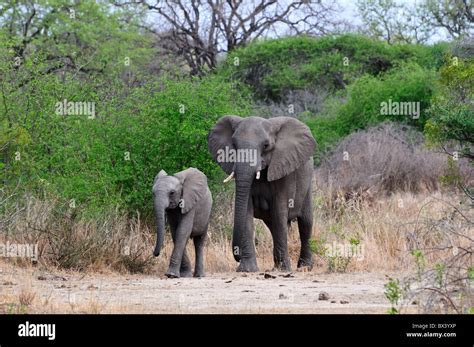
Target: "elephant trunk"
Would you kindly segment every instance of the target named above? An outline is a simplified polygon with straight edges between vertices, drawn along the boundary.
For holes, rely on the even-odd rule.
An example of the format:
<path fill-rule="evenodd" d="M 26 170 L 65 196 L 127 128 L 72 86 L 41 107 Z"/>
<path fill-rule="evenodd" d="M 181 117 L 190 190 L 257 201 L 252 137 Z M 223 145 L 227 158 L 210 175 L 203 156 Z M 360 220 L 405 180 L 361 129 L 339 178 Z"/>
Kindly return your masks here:
<path fill-rule="evenodd" d="M 168 206 L 162 202 L 155 202 L 155 215 L 156 221 L 157 239 L 155 248 L 153 254 L 155 256 L 159 256 L 164 241 L 165 227 L 165 208 Z"/>
<path fill-rule="evenodd" d="M 234 214 L 233 240 L 232 247 L 234 258 L 237 262 L 240 262 L 241 258 L 246 258 L 251 252 L 250 247 L 253 247 L 253 240 L 250 234 L 253 230 L 249 230 L 249 224 L 248 222 L 249 218 L 253 218 L 253 211 L 251 216 L 249 216 L 249 211 L 248 206 L 251 188 L 255 174 L 255 170 L 247 166 L 240 165 L 236 167 L 236 188 Z"/>

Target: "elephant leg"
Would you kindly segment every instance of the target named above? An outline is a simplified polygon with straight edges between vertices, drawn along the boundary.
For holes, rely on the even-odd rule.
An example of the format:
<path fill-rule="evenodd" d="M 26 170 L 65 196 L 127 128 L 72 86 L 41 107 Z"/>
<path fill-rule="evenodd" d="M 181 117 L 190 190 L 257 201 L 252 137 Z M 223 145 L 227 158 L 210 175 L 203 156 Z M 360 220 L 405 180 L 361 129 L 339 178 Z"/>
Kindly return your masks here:
<path fill-rule="evenodd" d="M 180 269 L 180 277 L 192 277 L 192 266 L 186 250 L 187 249 L 184 249 Z"/>
<path fill-rule="evenodd" d="M 309 193 L 305 200 L 303 209 L 302 214 L 298 219 L 298 227 L 300 236 L 301 244 L 301 248 L 300 255 L 297 266 L 298 268 L 307 267 L 311 269 L 313 265 L 312 254 L 310 247 L 310 240 L 312 233 L 313 220 L 312 215 L 312 211 L 311 196 Z"/>
<path fill-rule="evenodd" d="M 275 265 L 274 270 L 284 271 L 287 272 L 291 272 L 291 265 L 289 260 L 288 249 L 288 226 L 287 213 L 280 212 L 280 213 L 277 212 L 273 218 L 271 223 L 272 227 L 273 247 L 274 245 L 273 252 L 274 261 Z"/>
<path fill-rule="evenodd" d="M 275 264 L 273 269 L 271 270 L 274 271 L 278 271 L 282 270 L 282 263 L 284 263 L 284 254 L 280 251 L 277 250 L 282 246 L 277 247 L 277 242 L 278 244 L 277 237 L 273 228 L 273 225 L 271 221 L 267 221 L 265 222 L 264 222 L 269 229 L 272 236 L 273 241 L 274 245 L 273 253 L 274 263 Z"/>
<path fill-rule="evenodd" d="M 239 247 L 241 247 L 241 257 L 239 265 L 236 271 L 239 272 L 257 272 L 259 271 L 256 259 L 255 237 L 254 222 L 253 215 L 254 217 L 253 205 L 251 197 L 249 199 L 247 213 L 246 222 L 247 224 L 246 229 L 250 233 L 244 237 Z"/>
<path fill-rule="evenodd" d="M 195 249 L 195 253 L 196 257 L 195 262 L 195 266 L 194 277 L 203 277 L 205 276 L 204 269 L 204 249 L 206 237 L 206 233 L 203 234 L 198 236 L 196 236 L 193 238 Z"/>
<path fill-rule="evenodd" d="M 189 212 L 188 214 L 184 215 L 177 228 L 174 234 L 174 248 L 171 256 L 169 268 L 165 274 L 166 276 L 174 278 L 180 278 L 180 271 L 186 244 L 190 236 L 192 229 L 192 224 L 194 217 L 194 212 Z"/>
<path fill-rule="evenodd" d="M 180 277 L 192 277 L 192 266 L 186 250 L 186 247 L 183 252 L 179 274 L 180 272 Z M 175 244 L 176 242 L 176 238 L 178 225 L 175 221 L 170 219 L 169 223 L 171 231 L 173 243 Z"/>
<path fill-rule="evenodd" d="M 287 240 L 287 235 L 281 235 L 273 238 L 274 244 L 273 254 L 274 260 L 274 271 L 278 271 L 291 272 L 291 265 L 289 260 Z"/>

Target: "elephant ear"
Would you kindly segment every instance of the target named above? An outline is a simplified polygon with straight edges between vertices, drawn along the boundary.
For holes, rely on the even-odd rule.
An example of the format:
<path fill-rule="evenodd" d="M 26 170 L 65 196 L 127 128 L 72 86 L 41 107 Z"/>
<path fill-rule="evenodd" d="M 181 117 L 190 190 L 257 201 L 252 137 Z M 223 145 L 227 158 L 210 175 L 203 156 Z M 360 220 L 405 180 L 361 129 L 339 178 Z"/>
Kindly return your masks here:
<path fill-rule="evenodd" d="M 161 170 L 160 171 L 155 177 L 153 185 L 155 184 L 157 180 L 168 175 L 166 172 L 167 171 Z"/>
<path fill-rule="evenodd" d="M 187 213 L 195 206 L 198 201 L 204 197 L 207 190 L 207 178 L 202 172 L 197 169 L 193 168 L 189 168 L 174 175 L 180 182 L 182 186 L 182 200 L 181 210 L 183 214 Z"/>
<path fill-rule="evenodd" d="M 268 168 L 268 180 L 271 181 L 277 180 L 289 174 L 297 169 L 312 157 L 316 145 L 316 141 L 312 135 L 310 130 L 305 124 L 294 118 L 288 117 L 276 117 L 270 119 L 275 134 L 275 145 Z"/>
<path fill-rule="evenodd" d="M 232 136 L 235 130 L 235 129 L 242 119 L 241 117 L 237 116 L 228 115 L 223 117 L 219 119 L 215 126 L 210 130 L 208 137 L 208 147 L 211 154 L 213 158 L 221 167 L 227 174 L 231 173 L 233 169 L 234 163 L 223 160 L 219 158 L 219 154 L 221 151 L 225 151 L 226 146 L 230 149 L 234 148 L 232 141 Z"/>

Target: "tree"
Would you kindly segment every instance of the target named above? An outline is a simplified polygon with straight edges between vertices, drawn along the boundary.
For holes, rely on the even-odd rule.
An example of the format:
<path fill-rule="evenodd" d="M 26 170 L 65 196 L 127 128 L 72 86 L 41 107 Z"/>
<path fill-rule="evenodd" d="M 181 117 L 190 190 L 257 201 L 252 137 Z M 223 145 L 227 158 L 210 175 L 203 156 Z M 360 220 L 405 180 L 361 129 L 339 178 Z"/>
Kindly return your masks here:
<path fill-rule="evenodd" d="M 118 6 L 127 6 L 132 5 L 145 7 L 151 12 L 150 21 L 160 24 L 151 26 L 145 23 L 144 27 L 160 36 L 164 45 L 170 52 L 183 56 L 189 66 L 191 75 L 201 75 L 207 70 L 215 68 L 220 54 L 245 45 L 254 39 L 270 35 L 279 35 L 291 33 L 303 33 L 320 34 L 329 32 L 335 23 L 330 16 L 336 9 L 334 2 L 304 0 L 300 1 L 252 0 L 178 0 L 150 1 L 146 0 L 128 1 L 118 0 L 114 3 Z"/>
<path fill-rule="evenodd" d="M 394 0 L 360 0 L 356 3 L 364 24 L 364 30 L 368 30 L 370 35 L 384 40 L 391 44 L 399 42 L 410 43 L 424 43 L 434 34 L 434 27 L 431 23 L 426 12 L 421 11 L 420 7 L 399 4 Z"/>
<path fill-rule="evenodd" d="M 463 59 L 456 57 L 451 57 L 440 70 L 440 90 L 434 98 L 431 106 L 428 111 L 431 115 L 431 119 L 425 126 L 425 133 L 432 144 L 441 146 L 445 152 L 452 154 L 447 145 L 450 145 L 449 141 L 453 140 L 458 143 L 458 149 L 459 155 L 474 161 L 474 105 L 472 102 L 474 95 L 474 59 Z"/>
<path fill-rule="evenodd" d="M 409 5 L 405 3 L 400 3 L 395 0 L 359 0 L 357 3 L 358 10 L 362 17 L 364 25 L 364 29 L 369 31 L 372 36 L 386 40 L 390 44 L 398 42 L 417 43 L 424 43 L 431 37 L 441 29 L 445 29 L 451 38 L 459 38 L 465 36 L 472 36 L 474 19 L 473 8 L 473 2 L 470 0 L 425 0 L 419 4 Z"/>
<path fill-rule="evenodd" d="M 137 66 L 141 58 L 151 46 L 151 40 L 138 32 L 136 27 L 121 20 L 123 13 L 119 11 L 110 12 L 110 6 L 103 1 L 95 2 L 73 2 L 66 0 L 42 0 L 38 1 L 16 0 L 6 1 L 0 9 L 0 33 L 5 44 L 6 53 L 0 59 L 6 62 L 8 60 L 15 66 L 10 72 L 17 74 L 11 78 L 19 88 L 39 77 L 30 72 L 22 73 L 28 67 L 23 63 L 29 60 L 41 61 L 43 69 L 37 72 L 44 75 L 53 73 L 63 76 L 70 74 L 75 77 L 84 78 L 97 75 L 104 76 L 113 70 L 118 73 L 125 68 L 124 60 L 126 56 Z M 127 45 L 134 44 L 135 50 L 129 50 Z"/>
<path fill-rule="evenodd" d="M 136 27 L 120 21 L 121 11 L 110 11 L 111 6 L 103 2 L 72 2 L 68 0 L 12 0 L 2 2 L 0 9 L 0 170 L 0 180 L 8 187 L 7 181 L 17 182 L 32 182 L 31 171 L 39 167 L 38 160 L 46 161 L 57 148 L 62 149 L 66 143 L 78 142 L 79 138 L 75 132 L 80 130 L 72 118 L 56 115 L 55 104 L 64 100 L 85 101 L 96 104 L 105 111 L 111 101 L 131 92 L 129 87 L 146 74 L 143 72 L 151 57 L 150 40 L 139 32 Z M 41 154 L 34 159 L 33 151 Z M 132 63 L 127 65 L 126 58 Z"/>
<path fill-rule="evenodd" d="M 437 0 L 426 0 L 421 7 L 428 17 L 431 24 L 436 27 L 445 29 L 452 38 L 458 38 L 464 36 L 472 36 L 474 28 L 474 21 L 473 4 L 472 0 L 445 0 L 441 1 Z"/>

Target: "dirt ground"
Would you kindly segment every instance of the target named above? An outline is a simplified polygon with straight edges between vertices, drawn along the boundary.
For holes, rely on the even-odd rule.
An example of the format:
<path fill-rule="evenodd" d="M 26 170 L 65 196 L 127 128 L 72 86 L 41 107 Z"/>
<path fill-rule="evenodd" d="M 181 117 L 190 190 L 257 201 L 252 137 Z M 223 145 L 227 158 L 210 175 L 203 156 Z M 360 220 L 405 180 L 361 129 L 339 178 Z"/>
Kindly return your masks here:
<path fill-rule="evenodd" d="M 386 313 L 390 306 L 384 295 L 384 284 L 387 280 L 384 274 L 376 273 L 319 274 L 314 272 L 285 274 L 276 272 L 248 274 L 234 273 L 225 273 L 211 274 L 204 278 L 190 278 L 170 279 L 163 277 L 146 275 L 89 274 L 41 271 L 35 268 L 22 268 L 1 264 L 0 269 L 0 313 L 201 313 L 374 313 Z"/>

